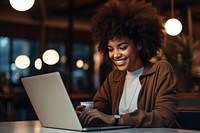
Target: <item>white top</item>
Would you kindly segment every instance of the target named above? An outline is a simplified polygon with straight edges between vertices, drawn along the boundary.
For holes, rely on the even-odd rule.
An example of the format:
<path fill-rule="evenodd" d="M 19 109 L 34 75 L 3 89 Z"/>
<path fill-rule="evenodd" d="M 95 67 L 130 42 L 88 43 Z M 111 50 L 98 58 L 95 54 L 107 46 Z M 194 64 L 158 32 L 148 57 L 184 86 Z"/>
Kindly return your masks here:
<path fill-rule="evenodd" d="M 124 86 L 123 92 L 119 105 L 119 114 L 125 114 L 131 112 L 132 112 L 137 109 L 137 100 L 139 92 L 140 92 L 141 86 L 139 79 L 139 78 L 142 73 L 144 69 L 144 67 L 141 68 L 135 71 L 131 72 L 126 71 L 128 72 L 127 73 Z"/>

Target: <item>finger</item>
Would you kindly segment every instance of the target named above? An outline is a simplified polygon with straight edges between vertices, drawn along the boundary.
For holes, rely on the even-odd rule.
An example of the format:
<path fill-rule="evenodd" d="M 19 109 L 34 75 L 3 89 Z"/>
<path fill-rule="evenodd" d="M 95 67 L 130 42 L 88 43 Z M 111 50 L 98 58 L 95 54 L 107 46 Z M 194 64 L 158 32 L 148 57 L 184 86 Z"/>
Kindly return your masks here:
<path fill-rule="evenodd" d="M 88 120 L 93 116 L 93 112 L 94 111 L 91 110 L 87 111 L 87 112 L 84 119 L 83 123 L 85 126 L 89 126 Z"/>
<path fill-rule="evenodd" d="M 81 111 L 76 111 L 76 113 L 79 117 L 82 113 Z"/>
<path fill-rule="evenodd" d="M 91 110 L 87 110 L 82 113 L 84 113 L 81 118 L 82 125 L 84 126 L 88 126 L 91 124 L 87 121 L 90 119 L 93 119 L 93 116 L 95 116 L 97 111 L 93 109 L 89 109 Z"/>
<path fill-rule="evenodd" d="M 94 119 L 98 118 L 100 116 L 100 112 L 95 109 L 93 109 L 87 112 L 83 121 L 83 125 L 86 126 L 91 126 Z"/>
<path fill-rule="evenodd" d="M 84 124 L 88 125 L 92 125 L 92 122 L 96 122 L 93 120 L 97 119 L 100 120 L 101 118 L 99 114 L 100 113 L 96 111 L 92 111 L 94 112 L 91 112 L 87 119 L 86 123 Z"/>
<path fill-rule="evenodd" d="M 86 106 L 82 105 L 78 105 L 76 108 L 76 111 L 83 111 Z"/>
<path fill-rule="evenodd" d="M 84 118 L 88 110 L 83 110 L 79 118 L 82 119 Z"/>
<path fill-rule="evenodd" d="M 91 110 L 87 109 L 88 110 L 84 110 L 80 115 L 79 118 L 81 123 L 85 126 L 85 121 L 87 121 L 87 118 L 86 118 L 88 114 L 89 114 Z"/>

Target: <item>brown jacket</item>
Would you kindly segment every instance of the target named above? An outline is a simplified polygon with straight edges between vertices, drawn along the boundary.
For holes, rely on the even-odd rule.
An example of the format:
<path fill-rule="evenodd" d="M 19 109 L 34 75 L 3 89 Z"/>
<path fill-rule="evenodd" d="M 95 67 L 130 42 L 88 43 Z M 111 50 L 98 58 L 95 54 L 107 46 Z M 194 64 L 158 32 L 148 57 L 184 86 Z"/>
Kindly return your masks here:
<path fill-rule="evenodd" d="M 138 109 L 133 112 L 123 115 L 122 114 L 122 119 L 125 125 L 130 125 L 134 127 L 177 127 L 176 120 L 178 101 L 175 86 L 176 82 L 176 78 L 173 70 L 171 65 L 166 61 L 162 60 L 155 63 L 154 64 L 150 63 L 147 65 L 145 65 L 143 74 L 140 77 L 141 86 L 142 86 L 138 96 Z M 100 89 L 98 89 L 96 94 L 94 98 L 94 108 L 95 108 L 107 114 L 113 115 L 118 114 L 118 111 L 120 99 L 123 92 L 123 88 L 125 80 L 126 72 L 115 69 L 109 74 Z"/>

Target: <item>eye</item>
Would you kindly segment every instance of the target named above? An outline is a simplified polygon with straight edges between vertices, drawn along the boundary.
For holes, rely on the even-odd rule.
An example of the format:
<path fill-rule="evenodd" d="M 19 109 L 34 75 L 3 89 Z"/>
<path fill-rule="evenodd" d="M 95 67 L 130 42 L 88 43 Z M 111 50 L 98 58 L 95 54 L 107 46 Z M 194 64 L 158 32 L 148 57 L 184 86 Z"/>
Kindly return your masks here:
<path fill-rule="evenodd" d="M 121 46 L 120 49 L 122 50 L 126 50 L 127 48 L 127 46 Z"/>
<path fill-rule="evenodd" d="M 108 47 L 108 51 L 111 52 L 113 51 L 113 48 L 112 47 Z"/>

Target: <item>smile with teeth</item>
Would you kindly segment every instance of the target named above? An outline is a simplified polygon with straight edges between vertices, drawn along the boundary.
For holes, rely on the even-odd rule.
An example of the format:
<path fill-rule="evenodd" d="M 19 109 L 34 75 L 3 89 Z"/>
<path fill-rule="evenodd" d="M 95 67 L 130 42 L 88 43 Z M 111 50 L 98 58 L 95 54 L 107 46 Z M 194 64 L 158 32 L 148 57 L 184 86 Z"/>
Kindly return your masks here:
<path fill-rule="evenodd" d="M 119 66 L 124 64 L 125 62 L 125 60 L 117 60 L 116 59 L 115 64 Z"/>

